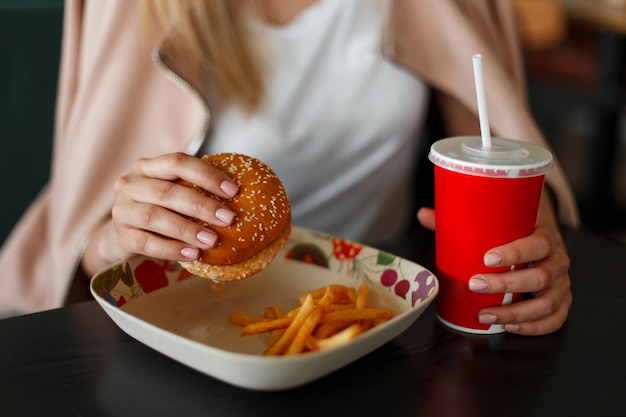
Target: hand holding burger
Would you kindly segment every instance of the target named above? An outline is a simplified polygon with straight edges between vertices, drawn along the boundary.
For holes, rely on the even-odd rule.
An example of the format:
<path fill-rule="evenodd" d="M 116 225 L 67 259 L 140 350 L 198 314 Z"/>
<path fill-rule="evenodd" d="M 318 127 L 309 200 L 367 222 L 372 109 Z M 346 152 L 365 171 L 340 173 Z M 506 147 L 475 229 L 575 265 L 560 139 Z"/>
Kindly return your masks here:
<path fill-rule="evenodd" d="M 81 265 L 86 275 L 91 276 L 108 265 L 140 255 L 178 262 L 195 274 L 216 280 L 240 279 L 252 275 L 265 267 L 285 244 L 291 230 L 291 211 L 284 187 L 276 175 L 267 165 L 256 159 L 237 154 L 210 155 L 200 158 L 181 153 L 138 159 L 129 173 L 119 178 L 115 185 L 115 198 L 110 217 L 92 234 L 84 251 Z"/>

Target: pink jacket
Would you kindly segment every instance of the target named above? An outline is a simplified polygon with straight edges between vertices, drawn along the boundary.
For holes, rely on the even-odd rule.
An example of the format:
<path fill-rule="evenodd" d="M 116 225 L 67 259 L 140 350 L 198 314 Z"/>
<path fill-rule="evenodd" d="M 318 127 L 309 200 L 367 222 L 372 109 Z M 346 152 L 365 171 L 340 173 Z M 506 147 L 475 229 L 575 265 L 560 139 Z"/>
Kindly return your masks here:
<path fill-rule="evenodd" d="M 136 159 L 180 151 L 195 154 L 208 127 L 210 95 L 206 75 L 187 57 L 177 52 L 175 39 L 164 40 L 158 64 L 151 59 L 152 46 L 147 41 L 138 2 L 122 0 L 96 2 L 66 0 L 61 66 L 59 81 L 52 172 L 49 183 L 16 226 L 0 254 L 0 315 L 27 313 L 62 306 L 90 235 L 109 214 L 114 200 L 113 185 L 116 179 L 127 172 Z M 385 46 L 387 55 L 416 73 L 439 91 L 440 103 L 451 134 L 478 134 L 471 55 L 481 52 L 485 72 L 492 134 L 546 144 L 528 112 L 524 95 L 523 73 L 512 8 L 507 2 L 500 0 L 396 0 L 390 17 Z M 576 203 L 559 167 L 548 175 L 548 181 L 558 197 L 560 221 L 575 228 L 579 223 Z"/>

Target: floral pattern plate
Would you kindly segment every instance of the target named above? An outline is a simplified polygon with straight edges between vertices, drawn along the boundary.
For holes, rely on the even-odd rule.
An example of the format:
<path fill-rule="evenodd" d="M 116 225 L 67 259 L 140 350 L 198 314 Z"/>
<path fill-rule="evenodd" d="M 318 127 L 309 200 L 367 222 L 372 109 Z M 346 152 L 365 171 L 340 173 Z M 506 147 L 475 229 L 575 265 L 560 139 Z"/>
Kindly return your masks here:
<path fill-rule="evenodd" d="M 432 273 L 418 264 L 376 249 L 316 231 L 294 226 L 288 244 L 265 270 L 250 278 L 222 285 L 191 275 L 176 263 L 141 257 L 107 267 L 92 278 L 91 291 L 98 303 L 120 328 L 135 339 L 171 358 L 208 375 L 233 385 L 254 390 L 271 390 L 286 389 L 302 385 L 328 374 L 365 355 L 402 333 L 415 321 L 435 297 L 438 291 L 438 281 Z M 361 335 L 346 345 L 331 349 L 291 356 L 269 357 L 261 355 L 267 342 L 267 335 L 240 336 L 241 328 L 228 322 L 229 313 L 237 311 L 262 317 L 265 307 L 278 305 L 286 311 L 297 305 L 299 296 L 305 291 L 336 283 L 357 287 L 365 280 L 370 288 L 368 304 L 377 307 L 390 307 L 395 316 L 387 322 Z"/>

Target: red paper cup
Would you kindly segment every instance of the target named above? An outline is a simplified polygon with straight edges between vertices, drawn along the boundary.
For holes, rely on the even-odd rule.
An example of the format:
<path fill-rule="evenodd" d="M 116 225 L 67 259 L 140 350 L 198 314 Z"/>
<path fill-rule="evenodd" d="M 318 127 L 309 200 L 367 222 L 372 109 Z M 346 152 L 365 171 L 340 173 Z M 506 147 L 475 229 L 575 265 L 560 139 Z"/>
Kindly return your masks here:
<path fill-rule="evenodd" d="M 483 294 L 469 291 L 468 281 L 473 275 L 484 272 L 502 272 L 513 268 L 494 268 L 484 266 L 484 254 L 490 249 L 528 235 L 534 230 L 545 174 L 552 168 L 552 155 L 546 149 L 528 143 L 493 137 L 490 149 L 483 146 L 480 137 L 455 137 L 441 140 L 432 145 L 428 158 L 435 164 L 436 258 L 437 275 L 440 282 L 440 291 L 437 298 L 437 316 L 441 322 L 454 329 L 466 332 L 484 334 L 499 333 L 505 331 L 501 325 L 485 325 L 478 322 L 478 311 L 485 307 L 509 304 L 519 300 L 521 294 Z M 514 268 L 522 268 L 527 265 L 518 265 Z"/>

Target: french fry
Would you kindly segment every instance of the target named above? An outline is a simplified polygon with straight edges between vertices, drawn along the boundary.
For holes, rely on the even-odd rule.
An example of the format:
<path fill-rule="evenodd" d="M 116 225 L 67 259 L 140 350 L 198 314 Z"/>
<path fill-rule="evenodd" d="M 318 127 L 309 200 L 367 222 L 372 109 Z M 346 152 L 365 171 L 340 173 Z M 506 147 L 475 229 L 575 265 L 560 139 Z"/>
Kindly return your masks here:
<path fill-rule="evenodd" d="M 269 340 L 267 345 L 267 349 L 271 347 L 277 342 L 284 332 L 284 329 L 278 329 L 271 332 Z M 280 307 L 273 307 L 275 308 L 270 308 L 270 312 L 266 310 L 266 316 L 269 318 L 273 318 L 275 319 L 284 317 L 284 313 Z"/>
<path fill-rule="evenodd" d="M 229 314 L 229 320 L 231 323 L 243 326 L 250 324 L 266 321 L 266 319 L 259 317 L 249 315 L 242 313 L 237 312 Z"/>
<path fill-rule="evenodd" d="M 328 312 L 333 311 L 335 311 L 349 309 L 356 307 L 355 306 L 354 302 L 349 304 L 335 304 L 331 305 L 329 309 L 327 310 Z"/>
<path fill-rule="evenodd" d="M 307 294 L 311 294 L 314 300 L 322 298 L 328 287 L 332 291 L 335 297 L 335 302 L 339 302 L 341 299 L 345 299 L 349 300 L 353 302 L 356 298 L 356 293 L 354 288 L 349 287 L 337 284 L 333 284 L 326 287 L 322 287 L 305 293 L 299 299 L 300 303 L 302 303 Z"/>
<path fill-rule="evenodd" d="M 242 327 L 241 336 L 255 334 L 270 333 L 269 338 L 264 355 L 292 355 L 317 350 L 333 348 L 348 343 L 362 333 L 385 322 L 393 317 L 393 311 L 387 308 L 372 308 L 367 305 L 369 290 L 367 283 L 363 282 L 358 291 L 346 286 L 335 284 L 305 292 L 299 299 L 300 305 L 285 313 L 278 307 L 267 307 L 263 318 L 240 313 L 233 313 L 228 317 L 232 323 Z"/>
<path fill-rule="evenodd" d="M 305 347 L 307 351 L 309 351 L 318 350 L 316 342 L 317 342 L 317 339 L 313 336 L 309 336 L 311 337 L 307 338 Z"/>
<path fill-rule="evenodd" d="M 355 307 L 360 308 L 366 308 L 367 304 L 367 298 L 369 293 L 369 289 L 366 283 L 363 283 L 359 288 L 356 299 L 355 303 Z M 370 329 L 375 326 L 375 321 L 372 319 L 365 319 L 360 322 L 362 330 L 366 331 Z"/>
<path fill-rule="evenodd" d="M 354 323 L 352 320 L 339 320 L 331 322 L 324 323 L 319 325 L 313 336 L 317 339 L 324 339 L 329 337 L 348 327 Z"/>
<path fill-rule="evenodd" d="M 297 315 L 293 319 L 285 331 L 274 345 L 264 352 L 265 355 L 275 355 L 280 354 L 284 351 L 294 338 L 300 328 L 305 322 L 306 318 L 315 306 L 312 296 L 309 294 L 305 299 Z"/>
<path fill-rule="evenodd" d="M 355 323 L 336 334 L 325 339 L 320 340 L 316 340 L 317 348 L 321 350 L 327 349 L 339 346 L 346 344 L 351 341 L 364 331 L 359 323 Z"/>
<path fill-rule="evenodd" d="M 286 328 L 292 323 L 294 319 L 293 317 L 287 316 L 271 320 L 263 319 L 261 321 L 249 323 L 242 328 L 241 335 L 243 336 L 247 335 L 263 333 Z"/>
<path fill-rule="evenodd" d="M 266 307 L 265 310 L 265 318 L 270 320 L 278 318 L 276 311 L 277 310 L 273 307 Z"/>
<path fill-rule="evenodd" d="M 393 312 L 388 308 L 358 308 L 343 309 L 329 312 L 322 317 L 319 323 L 323 323 L 340 320 L 352 320 L 356 321 L 368 319 L 389 319 L 393 317 Z"/>
<path fill-rule="evenodd" d="M 356 296 L 355 302 L 355 306 L 358 308 L 366 308 L 367 302 L 367 297 L 369 292 L 369 288 L 367 284 L 365 282 L 360 286 Z"/>
<path fill-rule="evenodd" d="M 301 353 L 304 348 L 306 341 L 309 337 L 317 324 L 325 313 L 326 309 L 329 308 L 332 303 L 334 298 L 334 293 L 328 286 L 325 293 L 313 310 L 306 318 L 301 328 L 299 329 L 292 342 L 286 350 L 286 354 L 290 355 L 292 354 Z"/>

